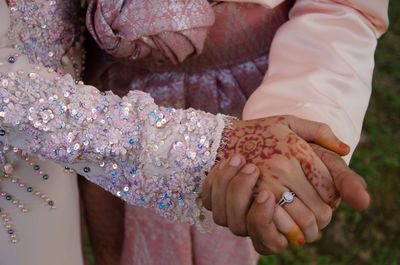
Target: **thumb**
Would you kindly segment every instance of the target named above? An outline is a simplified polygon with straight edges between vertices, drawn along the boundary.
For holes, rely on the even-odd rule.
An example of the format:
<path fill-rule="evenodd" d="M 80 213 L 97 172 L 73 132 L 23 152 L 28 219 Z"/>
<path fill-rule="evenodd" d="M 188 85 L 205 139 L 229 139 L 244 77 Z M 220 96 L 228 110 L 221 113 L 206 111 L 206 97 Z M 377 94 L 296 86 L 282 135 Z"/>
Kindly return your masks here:
<path fill-rule="evenodd" d="M 287 121 L 287 124 L 291 130 L 308 142 L 313 142 L 326 148 L 342 156 L 347 155 L 350 151 L 350 147 L 339 139 L 335 135 L 329 126 L 323 123 L 313 121 L 299 118 L 294 116 L 288 116 L 283 122 Z"/>

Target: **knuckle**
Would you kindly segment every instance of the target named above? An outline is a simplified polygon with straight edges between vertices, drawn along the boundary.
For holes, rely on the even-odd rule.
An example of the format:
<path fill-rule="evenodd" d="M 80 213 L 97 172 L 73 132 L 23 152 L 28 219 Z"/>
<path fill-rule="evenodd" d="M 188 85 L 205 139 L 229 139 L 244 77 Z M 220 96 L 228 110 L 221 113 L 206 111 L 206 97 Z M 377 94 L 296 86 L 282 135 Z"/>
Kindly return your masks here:
<path fill-rule="evenodd" d="M 304 215 L 299 218 L 298 223 L 299 226 L 304 229 L 304 228 L 308 228 L 312 226 L 316 223 L 316 220 L 313 214 L 309 213 L 305 213 Z"/>
<path fill-rule="evenodd" d="M 318 217 L 318 222 L 320 230 L 321 229 L 325 227 L 330 223 L 332 216 L 332 208 L 327 205 L 325 205 L 321 211 Z"/>
<path fill-rule="evenodd" d="M 229 174 L 227 174 L 225 173 L 227 172 L 216 175 L 213 181 L 213 186 L 217 187 L 221 187 L 227 185 L 227 182 L 228 184 L 230 179 Z"/>
<path fill-rule="evenodd" d="M 251 190 L 252 187 L 254 182 L 254 175 L 253 177 L 248 175 L 246 176 L 243 174 L 240 173 L 230 181 L 228 185 L 228 192 L 232 194 L 236 194 L 244 190 Z"/>
<path fill-rule="evenodd" d="M 294 118 L 294 116 L 288 114 L 284 115 L 280 115 L 276 117 L 280 118 L 285 121 L 292 121 Z"/>
<path fill-rule="evenodd" d="M 243 188 L 241 179 L 237 178 L 232 179 L 228 185 L 227 190 L 229 194 L 235 194 Z"/>
<path fill-rule="evenodd" d="M 279 175 L 284 176 L 288 176 L 292 175 L 293 169 L 294 164 L 284 156 L 277 156 L 273 158 L 271 158 L 268 162 L 268 166 L 270 166 L 274 171 L 276 173 Z"/>
<path fill-rule="evenodd" d="M 256 252 L 262 255 L 267 255 L 276 254 L 270 250 L 269 249 L 264 247 L 263 245 L 259 244 L 254 244 L 253 242 L 253 246 Z"/>
<path fill-rule="evenodd" d="M 245 220 L 247 228 L 248 231 L 253 230 L 257 227 L 262 228 L 262 225 L 267 225 L 259 222 L 258 223 L 257 216 L 256 211 L 255 211 L 253 207 L 251 207 L 247 215 Z"/>
<path fill-rule="evenodd" d="M 323 123 L 317 123 L 317 135 L 326 135 L 330 133 L 331 131 L 330 127 L 327 124 Z"/>
<path fill-rule="evenodd" d="M 230 230 L 234 235 L 242 237 L 248 236 L 248 233 L 245 225 L 243 225 L 236 223 L 232 223 L 228 222 L 228 226 Z"/>
<path fill-rule="evenodd" d="M 271 244 L 272 243 L 262 243 L 264 244 L 264 248 L 269 250 L 271 253 L 275 253 L 275 254 L 280 252 L 284 250 L 287 246 L 287 244 L 281 242 L 281 240 L 275 240 L 275 242 Z"/>
<path fill-rule="evenodd" d="M 220 226 L 224 226 L 225 227 L 227 226 L 226 219 L 225 217 L 220 215 L 214 214 L 214 211 L 213 214 L 214 223 Z"/>
<path fill-rule="evenodd" d="M 329 161 L 334 158 L 334 155 L 330 152 L 325 151 L 327 150 L 322 150 L 322 147 L 321 149 L 318 147 L 320 154 L 320 159 L 323 161 Z"/>

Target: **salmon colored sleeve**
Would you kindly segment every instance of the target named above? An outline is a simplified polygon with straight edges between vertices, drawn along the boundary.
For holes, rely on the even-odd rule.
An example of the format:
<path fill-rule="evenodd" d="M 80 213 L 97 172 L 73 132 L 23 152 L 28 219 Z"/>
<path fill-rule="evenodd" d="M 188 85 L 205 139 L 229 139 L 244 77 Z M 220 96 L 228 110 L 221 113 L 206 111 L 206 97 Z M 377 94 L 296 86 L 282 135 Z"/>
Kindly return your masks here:
<path fill-rule="evenodd" d="M 252 94 L 245 106 L 243 114 L 243 119 L 252 119 L 273 115 L 288 114 L 325 123 L 330 126 L 338 137 L 351 146 L 352 151 L 346 158 L 347 163 L 359 140 L 364 116 L 369 102 L 374 64 L 374 54 L 378 38 L 384 33 L 388 26 L 388 0 L 297 0 L 289 14 L 289 21 L 278 30 L 271 46 L 269 68 L 260 87 Z"/>

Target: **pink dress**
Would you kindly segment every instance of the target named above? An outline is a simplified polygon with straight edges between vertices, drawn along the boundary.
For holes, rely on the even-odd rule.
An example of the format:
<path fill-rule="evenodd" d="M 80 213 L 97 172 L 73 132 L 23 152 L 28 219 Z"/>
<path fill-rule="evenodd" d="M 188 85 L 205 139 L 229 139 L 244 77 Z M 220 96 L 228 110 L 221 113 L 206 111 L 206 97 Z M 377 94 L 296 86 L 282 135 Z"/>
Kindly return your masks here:
<path fill-rule="evenodd" d="M 92 81 L 104 89 L 110 88 L 123 93 L 126 87 L 150 92 L 160 104 L 202 108 L 215 112 L 233 113 L 242 107 L 245 98 L 259 85 L 245 105 L 243 118 L 251 118 L 276 114 L 290 114 L 327 123 L 354 148 L 357 142 L 371 87 L 373 55 L 377 39 L 387 28 L 387 0 L 378 1 L 354 0 L 297 0 L 290 12 L 289 19 L 276 34 L 270 49 L 268 73 L 263 77 L 268 62 L 266 55 L 276 28 L 286 20 L 290 3 L 276 6 L 284 0 L 228 0 L 232 2 L 247 2 L 260 3 L 274 10 L 260 9 L 257 5 L 220 3 L 202 0 L 188 1 L 145 0 L 129 1 L 108 0 L 103 2 L 90 1 L 88 26 L 101 48 L 118 58 L 131 58 L 118 60 L 108 56 L 98 57 L 104 64 Z M 207 149 L 220 146 L 218 138 L 225 124 L 222 117 L 194 110 L 174 110 L 157 107 L 147 94 L 134 90 L 122 100 L 111 93 L 101 95 L 96 88 L 73 80 L 70 74 L 63 75 L 64 71 L 79 74 L 80 43 L 76 38 L 74 26 L 68 25 L 69 18 L 78 18 L 78 13 L 68 8 L 72 1 L 30 1 L 0 0 L 0 109 L 1 137 L 5 144 L 31 151 L 42 157 L 57 161 L 100 185 L 105 189 L 135 205 L 151 207 L 188 223 L 203 222 L 195 198 L 204 173 L 192 174 L 203 168 L 210 169 L 214 160 Z M 147 211 L 140 211 L 132 207 L 127 210 L 124 264 L 225 264 L 245 264 L 254 262 L 248 241 L 233 238 L 224 230 L 213 230 L 214 236 L 202 235 L 187 226 L 168 223 Z M 13 246 L 12 252 L 1 243 L 1 264 L 5 257 L 13 264 L 45 264 L 53 264 L 51 257 L 63 262 L 79 264 L 81 258 L 79 247 L 77 189 L 72 176 L 66 176 L 64 181 L 52 182 L 50 193 L 66 196 L 56 197 L 57 207 L 65 210 L 53 220 L 49 212 L 35 211 L 37 224 L 15 215 L 12 219 L 18 229 L 29 229 L 26 234 L 40 232 L 34 243 L 23 236 L 19 247 Z M 179 174 L 160 186 L 155 171 L 160 166 L 156 160 L 166 154 L 165 149 L 172 152 L 162 170 L 186 170 L 184 182 Z M 161 149 L 143 150 L 137 140 L 139 134 L 146 146 L 159 147 L 159 136 L 172 135 L 178 140 L 187 142 L 188 152 L 182 152 L 180 145 L 168 144 Z M 144 164 L 133 176 L 126 168 L 126 160 L 130 166 L 141 160 Z M 62 167 L 49 167 L 50 174 L 62 176 Z M 104 131 L 103 124 L 111 128 L 112 142 Z M 63 245 L 54 244 L 53 236 L 62 238 Z M 137 197 L 133 191 L 146 192 L 146 197 Z M 47 226 L 44 219 L 65 229 Z M 189 152 L 200 148 L 197 143 L 201 143 L 201 153 Z M 140 126 L 128 128 L 134 124 L 146 126 L 144 131 Z M 126 129 L 135 132 L 134 136 L 127 134 Z M 183 169 L 176 162 L 185 161 Z M 166 197 L 183 193 L 183 197 Z M 204 134 L 209 144 L 202 143 Z M 63 260 L 58 253 L 69 256 Z M 19 183 L 10 179 L 9 185 Z M 123 67 L 109 67 L 119 63 Z M 47 192 L 44 185 L 39 190 Z"/>
<path fill-rule="evenodd" d="M 271 10 L 255 4 L 217 3 L 190 6 L 185 9 L 174 9 L 175 17 L 153 17 L 164 10 L 152 9 L 150 3 L 145 9 L 143 1 L 132 1 L 124 7 L 116 5 L 110 6 L 103 1 L 92 1 L 89 7 L 87 18 L 87 27 L 101 48 L 107 51 L 95 51 L 95 45 L 89 49 L 87 64 L 101 66 L 89 68 L 87 82 L 102 90 L 110 90 L 122 96 L 130 90 L 141 90 L 150 94 L 158 105 L 179 108 L 187 108 L 191 107 L 213 113 L 221 113 L 241 117 L 246 100 L 261 83 L 268 66 L 268 53 L 271 42 L 278 27 L 288 19 L 288 12 L 293 3 L 289 1 Z M 234 236 L 228 229 L 214 225 L 210 233 L 201 233 L 195 228 L 184 224 L 167 222 L 149 209 L 126 205 L 125 220 L 125 236 L 122 263 L 127 265 L 138 264 L 235 264 L 239 265 L 256 264 L 258 257 L 249 239 Z M 168 24 L 165 20 L 190 16 L 195 18 L 186 25 L 184 30 L 174 23 Z M 164 8 L 170 11 L 177 7 L 172 5 Z M 142 7 L 135 7 L 131 2 L 138 2 Z M 155 20 L 142 22 L 140 18 Z"/>
<path fill-rule="evenodd" d="M 368 104 L 373 66 L 373 56 L 377 39 L 388 28 L 387 11 L 388 1 L 342 0 L 299 0 L 295 1 L 273 0 L 228 0 L 223 2 L 199 0 L 195 1 L 149 1 L 131 0 L 122 5 L 101 1 L 91 1 L 87 18 L 88 29 L 101 48 L 113 56 L 96 54 L 98 69 L 89 69 L 90 82 L 100 89 L 110 89 L 123 96 L 128 90 L 140 90 L 150 93 L 158 104 L 183 108 L 191 107 L 215 113 L 224 113 L 249 119 L 280 114 L 289 114 L 329 124 L 336 134 L 351 146 L 353 151 L 358 142 L 363 118 Z M 225 229 L 214 226 L 211 234 L 201 234 L 194 229 L 185 225 L 167 223 L 149 210 L 126 206 L 125 242 L 122 264 L 255 264 L 257 258 L 248 239 L 236 238 Z M 265 76 L 270 61 L 271 65 Z"/>

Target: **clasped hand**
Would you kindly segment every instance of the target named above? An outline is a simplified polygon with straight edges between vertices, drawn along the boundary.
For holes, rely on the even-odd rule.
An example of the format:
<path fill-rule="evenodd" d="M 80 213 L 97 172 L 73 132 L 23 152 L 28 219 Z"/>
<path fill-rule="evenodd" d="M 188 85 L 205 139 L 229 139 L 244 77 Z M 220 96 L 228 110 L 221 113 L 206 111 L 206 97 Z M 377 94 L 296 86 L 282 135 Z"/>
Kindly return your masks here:
<path fill-rule="evenodd" d="M 353 209 L 362 210 L 368 206 L 369 198 L 364 180 L 347 166 L 341 157 L 349 152 L 349 147 L 338 139 L 327 125 L 291 116 L 277 116 L 249 121 L 234 121 L 231 129 L 224 133 L 229 142 L 219 151 L 226 159 L 219 162 L 208 175 L 203 183 L 202 200 L 205 207 L 212 211 L 215 224 L 228 227 L 236 236 L 250 236 L 256 250 L 261 254 L 270 254 L 279 252 L 287 247 L 288 243 L 296 245 L 314 241 L 318 238 L 319 231 L 328 225 L 331 220 L 332 212 L 339 204 L 341 199 Z M 280 206 L 276 203 L 281 199 L 282 194 L 288 191 L 296 193 L 294 201 Z"/>

